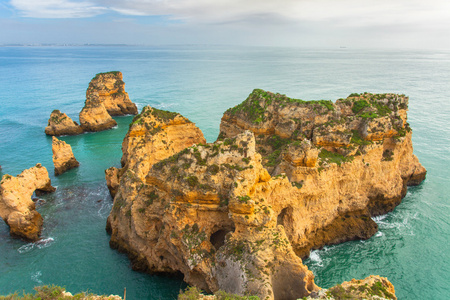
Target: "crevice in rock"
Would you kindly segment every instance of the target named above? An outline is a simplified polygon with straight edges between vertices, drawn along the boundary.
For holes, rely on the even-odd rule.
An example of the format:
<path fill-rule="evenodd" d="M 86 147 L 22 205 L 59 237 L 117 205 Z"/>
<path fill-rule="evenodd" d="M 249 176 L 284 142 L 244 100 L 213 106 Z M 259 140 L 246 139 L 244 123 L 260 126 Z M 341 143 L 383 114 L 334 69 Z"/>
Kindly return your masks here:
<path fill-rule="evenodd" d="M 210 239 L 211 244 L 213 245 L 216 251 L 225 244 L 225 239 L 226 235 L 230 232 L 233 232 L 235 228 L 233 227 L 231 228 L 226 228 L 220 229 L 211 234 Z"/>

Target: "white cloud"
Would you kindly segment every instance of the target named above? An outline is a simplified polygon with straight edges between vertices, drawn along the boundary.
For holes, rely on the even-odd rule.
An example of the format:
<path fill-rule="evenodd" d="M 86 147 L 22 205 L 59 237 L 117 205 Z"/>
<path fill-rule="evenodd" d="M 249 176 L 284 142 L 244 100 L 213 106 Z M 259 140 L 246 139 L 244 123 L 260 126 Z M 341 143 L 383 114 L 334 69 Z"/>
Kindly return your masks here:
<path fill-rule="evenodd" d="M 10 2 L 13 7 L 18 10 L 21 15 L 25 17 L 40 18 L 81 18 L 92 17 L 104 13 L 107 9 L 92 2 L 80 1 L 56 0 L 11 0 Z"/>
<path fill-rule="evenodd" d="M 440 19 L 448 18 L 450 10 L 450 1 L 444 0 L 430 0 L 426 1 L 418 0 L 338 0 L 209 0 L 92 0 L 88 1 L 68 0 L 10 0 L 11 4 L 25 16 L 39 18 L 66 18 L 91 17 L 109 11 L 114 11 L 124 15 L 148 16 L 153 15 L 166 15 L 189 22 L 212 23 L 241 21 L 254 16 L 276 16 L 290 22 L 315 21 L 320 21 L 337 19 L 350 21 L 358 20 L 371 23 L 392 22 L 416 20 L 426 20 L 433 21 L 436 17 Z"/>
<path fill-rule="evenodd" d="M 167 40 L 179 42 L 220 43 L 279 45 L 361 45 L 365 46 L 382 45 L 416 46 L 425 44 L 431 47 L 444 45 L 449 48 L 450 42 L 448 35 L 450 31 L 450 1 L 445 0 L 269 0 L 10 0 L 10 6 L 16 10 L 18 15 L 32 18 L 67 19 L 85 18 L 111 13 L 112 17 L 101 19 L 116 23 L 136 23 L 121 37 L 118 33 L 115 38 L 128 42 L 134 37 L 140 44 L 140 39 L 136 32 L 151 36 L 150 40 L 163 42 Z M 145 19 L 135 16 L 165 16 L 160 23 L 154 24 L 149 17 L 149 23 L 141 22 Z M 167 19 L 179 22 L 166 22 L 171 26 L 159 26 Z"/>

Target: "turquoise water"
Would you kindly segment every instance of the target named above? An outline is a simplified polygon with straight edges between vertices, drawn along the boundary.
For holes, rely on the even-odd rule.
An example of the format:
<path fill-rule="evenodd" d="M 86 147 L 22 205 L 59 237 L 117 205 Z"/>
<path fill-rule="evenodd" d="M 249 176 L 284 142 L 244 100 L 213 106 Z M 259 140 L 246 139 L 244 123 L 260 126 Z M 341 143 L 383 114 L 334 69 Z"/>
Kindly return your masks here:
<path fill-rule="evenodd" d="M 448 124 L 450 120 L 450 52 L 384 51 L 369 51 L 346 49 L 314 50 L 275 48 L 165 47 L 146 48 L 142 47 L 0 47 L 0 174 L 15 175 L 39 162 L 50 171 L 53 184 L 59 188 L 56 193 L 42 197 L 46 201 L 37 209 L 44 217 L 43 244 L 31 244 L 10 238 L 7 226 L 0 220 L 0 294 L 21 290 L 30 291 L 35 285 L 54 284 L 66 286 L 72 292 L 89 291 L 97 293 L 122 294 L 126 286 L 128 299 L 173 299 L 184 285 L 180 279 L 133 272 L 126 256 L 108 248 L 109 238 L 104 229 L 112 203 L 104 181 L 104 169 L 120 165 L 121 143 L 132 117 L 117 117 L 118 127 L 108 131 L 61 138 L 71 145 L 81 167 L 57 177 L 52 176 L 51 140 L 43 131 L 52 110 L 59 109 L 76 120 L 84 102 L 86 89 L 90 80 L 96 73 L 114 70 L 123 71 L 127 92 L 140 109 L 147 104 L 160 108 L 180 112 L 198 125 L 210 143 L 218 136 L 220 119 L 226 109 L 243 101 L 254 88 L 260 88 L 307 100 L 318 99 L 336 99 L 354 92 L 397 92 L 410 96 L 409 121 L 414 131 L 413 138 L 415 153 L 428 171 L 427 180 L 421 185 L 410 189 L 402 204 L 391 213 L 376 219 L 380 232 L 367 241 L 355 241 L 314 251 L 306 263 L 314 272 L 319 285 L 325 288 L 352 278 L 362 278 L 372 274 L 386 276 L 395 284 L 398 299 L 448 299 L 450 295 L 450 227 L 449 223 L 450 131 Z"/>

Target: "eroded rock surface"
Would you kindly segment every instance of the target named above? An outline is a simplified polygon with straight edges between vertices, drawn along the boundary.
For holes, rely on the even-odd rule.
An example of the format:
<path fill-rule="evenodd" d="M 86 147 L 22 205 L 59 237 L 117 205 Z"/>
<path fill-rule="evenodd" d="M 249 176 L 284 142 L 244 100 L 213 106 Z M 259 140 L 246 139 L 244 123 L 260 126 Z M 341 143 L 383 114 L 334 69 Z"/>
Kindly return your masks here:
<path fill-rule="evenodd" d="M 406 193 L 406 186 L 420 183 L 425 177 L 426 171 L 413 153 L 411 138 L 412 133 L 406 118 L 408 98 L 402 95 L 388 94 L 353 94 L 345 99 L 340 99 L 334 103 L 330 101 L 304 101 L 255 89 L 244 102 L 226 112 L 222 119 L 219 139 L 230 138 L 243 131 L 250 130 L 256 134 L 256 150 L 263 155 L 263 164 L 273 176 L 285 174 L 293 186 L 298 187 L 299 197 L 276 204 L 278 212 L 284 211 L 281 220 L 292 245 L 299 256 L 306 257 L 311 249 L 355 239 L 365 239 L 371 237 L 377 230 L 377 226 L 371 217 L 389 212 L 397 206 Z"/>
<path fill-rule="evenodd" d="M 148 107 L 134 119 L 122 146 L 122 169 L 111 169 L 107 174 L 111 183 L 116 176 L 120 183 L 109 185 L 116 190 L 113 208 L 107 222 L 107 229 L 111 234 L 110 245 L 129 254 L 134 268 L 151 272 L 183 272 L 185 281 L 207 291 L 223 290 L 230 293 L 259 295 L 262 299 L 295 299 L 318 293 L 319 288 L 314 284 L 314 276 L 302 263 L 301 257 L 307 256 L 312 249 L 353 239 L 367 239 L 377 231 L 377 225 L 370 217 L 388 212 L 398 205 L 405 194 L 407 184 L 419 184 L 425 177 L 426 172 L 412 152 L 411 131 L 406 121 L 407 97 L 392 94 L 378 95 L 367 94 L 357 95 L 336 102 L 326 101 L 306 102 L 256 89 L 243 103 L 227 111 L 222 119 L 220 137 L 215 143 L 208 144 L 190 139 L 191 147 L 182 141 L 192 132 L 176 130 L 177 134 L 169 134 L 177 119 L 185 119 L 175 113 L 163 112 L 164 122 L 153 119 L 161 113 Z M 186 146 L 171 147 L 179 139 Z"/>
<path fill-rule="evenodd" d="M 48 125 L 45 129 L 45 133 L 52 136 L 71 135 L 77 135 L 82 133 L 83 129 L 74 121 L 64 113 L 63 113 L 58 110 L 54 110 L 51 114 L 48 121 Z"/>
<path fill-rule="evenodd" d="M 307 300 L 318 299 L 338 300 L 343 299 L 356 299 L 379 300 L 396 300 L 395 290 L 393 284 L 386 278 L 372 275 L 362 280 L 353 279 L 350 281 L 339 284 L 331 288 L 321 290 L 312 296 L 306 298 Z"/>
<path fill-rule="evenodd" d="M 85 105 L 79 115 L 80 124 L 83 130 L 89 132 L 103 131 L 104 130 L 110 129 L 117 125 L 117 122 L 110 116 L 102 102 L 99 98 L 98 93 L 92 92 L 94 93 L 87 93 L 87 98 L 85 102 Z"/>
<path fill-rule="evenodd" d="M 52 141 L 52 145 L 53 161 L 55 169 L 55 175 L 57 176 L 71 169 L 79 166 L 79 163 L 74 156 L 72 150 L 71 146 L 64 141 L 60 140 L 53 136 Z"/>
<path fill-rule="evenodd" d="M 93 78 L 90 83 L 86 93 L 87 98 L 93 93 L 105 107 L 108 113 L 112 116 L 117 116 L 129 114 L 137 114 L 138 112 L 136 105 L 129 99 L 128 93 L 125 92 L 125 85 L 122 73 L 118 71 L 111 71 L 113 72 L 99 73 Z"/>
<path fill-rule="evenodd" d="M 31 198 L 32 194 L 36 191 L 45 192 L 52 192 L 56 189 L 51 186 L 51 181 L 48 175 L 47 169 L 39 164 L 34 167 L 25 170 L 16 177 L 5 174 L 2 178 L 0 185 L 0 216 L 10 228 L 10 235 L 33 241 L 38 240 L 43 223 L 43 218 L 35 209 L 35 204 Z"/>

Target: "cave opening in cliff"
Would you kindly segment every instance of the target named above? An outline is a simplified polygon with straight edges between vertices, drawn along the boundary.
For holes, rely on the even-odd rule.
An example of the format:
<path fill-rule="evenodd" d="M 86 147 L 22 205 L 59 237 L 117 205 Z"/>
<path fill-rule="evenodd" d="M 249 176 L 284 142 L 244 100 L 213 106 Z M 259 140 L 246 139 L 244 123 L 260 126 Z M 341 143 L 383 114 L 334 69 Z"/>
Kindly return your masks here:
<path fill-rule="evenodd" d="M 213 246 L 217 250 L 225 244 L 225 238 L 228 233 L 234 231 L 234 228 L 222 228 L 222 229 L 215 231 L 210 237 L 210 241 Z"/>
<path fill-rule="evenodd" d="M 290 206 L 283 208 L 277 217 L 277 225 L 283 225 L 284 228 L 287 236 L 288 236 L 289 240 L 293 234 L 294 229 L 293 228 L 294 221 L 293 218 L 293 208 Z"/>

